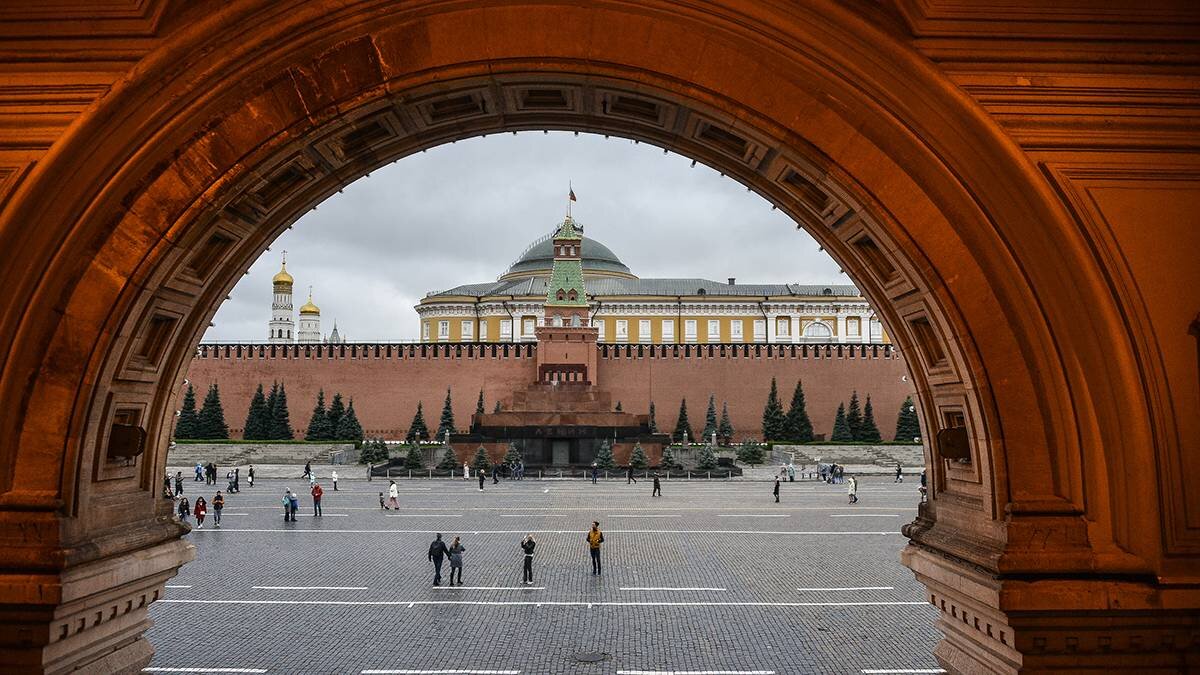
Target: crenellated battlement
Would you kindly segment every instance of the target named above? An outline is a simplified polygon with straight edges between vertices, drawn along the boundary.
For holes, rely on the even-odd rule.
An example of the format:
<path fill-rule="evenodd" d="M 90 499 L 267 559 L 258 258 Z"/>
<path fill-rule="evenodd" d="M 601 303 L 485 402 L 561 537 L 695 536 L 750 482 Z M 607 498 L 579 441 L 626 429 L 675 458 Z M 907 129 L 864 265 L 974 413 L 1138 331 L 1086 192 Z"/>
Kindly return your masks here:
<path fill-rule="evenodd" d="M 600 359 L 635 359 L 639 358 L 662 359 L 694 358 L 775 359 L 901 359 L 900 351 L 892 344 L 848 344 L 838 343 L 816 344 L 768 344 L 764 343 L 744 344 L 721 343 L 717 344 L 605 344 L 598 345 Z"/>

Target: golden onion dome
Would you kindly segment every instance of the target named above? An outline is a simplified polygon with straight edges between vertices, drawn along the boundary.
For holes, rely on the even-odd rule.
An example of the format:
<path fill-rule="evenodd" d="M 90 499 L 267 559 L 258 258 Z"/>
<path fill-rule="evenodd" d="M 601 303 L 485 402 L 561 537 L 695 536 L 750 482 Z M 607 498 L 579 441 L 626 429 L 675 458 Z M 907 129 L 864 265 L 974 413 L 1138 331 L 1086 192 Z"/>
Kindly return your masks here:
<path fill-rule="evenodd" d="M 300 314 L 320 315 L 320 309 L 312 302 L 312 298 L 310 294 L 305 304 L 301 306 L 299 310 Z"/>
<path fill-rule="evenodd" d="M 294 283 L 294 278 L 286 271 L 286 261 L 281 266 L 281 270 L 272 278 L 273 284 L 286 284 L 290 285 Z"/>

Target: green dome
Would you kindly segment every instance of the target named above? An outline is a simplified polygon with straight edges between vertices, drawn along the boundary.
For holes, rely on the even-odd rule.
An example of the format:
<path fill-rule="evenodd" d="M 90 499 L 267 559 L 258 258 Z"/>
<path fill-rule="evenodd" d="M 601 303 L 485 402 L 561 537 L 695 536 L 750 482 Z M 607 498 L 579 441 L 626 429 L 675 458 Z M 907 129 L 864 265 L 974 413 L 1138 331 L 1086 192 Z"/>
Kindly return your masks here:
<path fill-rule="evenodd" d="M 584 274 L 618 276 L 628 278 L 636 278 L 629 269 L 607 246 L 585 235 L 582 239 L 582 265 Z M 551 233 L 540 238 L 531 244 L 515 263 L 511 265 L 501 279 L 526 276 L 548 275 L 553 267 L 554 253 Z"/>

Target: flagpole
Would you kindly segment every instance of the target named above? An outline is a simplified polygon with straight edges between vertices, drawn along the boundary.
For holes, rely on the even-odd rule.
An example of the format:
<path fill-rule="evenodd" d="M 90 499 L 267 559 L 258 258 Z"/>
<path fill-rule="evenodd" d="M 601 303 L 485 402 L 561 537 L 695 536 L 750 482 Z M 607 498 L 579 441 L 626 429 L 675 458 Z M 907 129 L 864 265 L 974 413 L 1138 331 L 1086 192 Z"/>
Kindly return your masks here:
<path fill-rule="evenodd" d="M 572 200 L 571 197 L 573 194 L 573 187 L 570 180 L 569 182 L 569 193 L 567 205 L 567 218 L 570 219 L 571 217 L 571 204 Z"/>

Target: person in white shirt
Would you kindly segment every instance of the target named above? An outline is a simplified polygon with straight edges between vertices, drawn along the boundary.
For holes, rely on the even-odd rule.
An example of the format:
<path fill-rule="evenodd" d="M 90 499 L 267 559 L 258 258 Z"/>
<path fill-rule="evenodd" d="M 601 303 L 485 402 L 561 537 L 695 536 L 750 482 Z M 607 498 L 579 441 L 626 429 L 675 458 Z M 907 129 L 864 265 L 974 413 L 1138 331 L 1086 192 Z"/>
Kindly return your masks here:
<path fill-rule="evenodd" d="M 333 470 L 331 474 L 331 478 L 334 490 L 337 491 L 338 489 L 338 474 L 336 470 Z"/>

